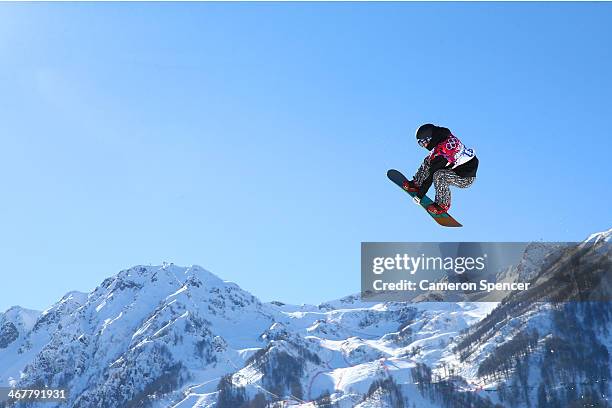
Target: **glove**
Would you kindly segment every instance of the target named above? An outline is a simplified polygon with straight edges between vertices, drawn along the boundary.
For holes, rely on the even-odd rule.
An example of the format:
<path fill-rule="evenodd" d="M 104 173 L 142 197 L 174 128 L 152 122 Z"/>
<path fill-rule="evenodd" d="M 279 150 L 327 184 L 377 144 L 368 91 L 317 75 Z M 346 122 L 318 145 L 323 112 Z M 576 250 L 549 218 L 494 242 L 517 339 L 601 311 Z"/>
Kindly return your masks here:
<path fill-rule="evenodd" d="M 403 189 L 409 192 L 418 192 L 418 186 L 414 181 L 410 181 L 406 180 L 403 184 Z"/>

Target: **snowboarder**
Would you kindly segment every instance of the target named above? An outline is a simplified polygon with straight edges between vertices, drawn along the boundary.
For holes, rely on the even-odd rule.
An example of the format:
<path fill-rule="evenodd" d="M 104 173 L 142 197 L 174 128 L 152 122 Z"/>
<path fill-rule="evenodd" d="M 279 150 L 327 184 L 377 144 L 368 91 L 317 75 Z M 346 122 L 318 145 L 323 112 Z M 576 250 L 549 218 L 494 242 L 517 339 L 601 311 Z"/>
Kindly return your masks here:
<path fill-rule="evenodd" d="M 411 181 L 404 181 L 403 188 L 407 191 L 416 193 L 414 199 L 417 204 L 425 196 L 433 181 L 436 193 L 435 201 L 426 208 L 431 214 L 441 214 L 447 212 L 451 204 L 451 196 L 450 189 L 451 185 L 462 188 L 466 188 L 472 185 L 475 179 L 479 161 L 473 150 L 466 147 L 448 128 L 436 126 L 432 124 L 424 124 L 416 130 L 416 137 L 418 144 L 431 152 L 424 160 Z"/>

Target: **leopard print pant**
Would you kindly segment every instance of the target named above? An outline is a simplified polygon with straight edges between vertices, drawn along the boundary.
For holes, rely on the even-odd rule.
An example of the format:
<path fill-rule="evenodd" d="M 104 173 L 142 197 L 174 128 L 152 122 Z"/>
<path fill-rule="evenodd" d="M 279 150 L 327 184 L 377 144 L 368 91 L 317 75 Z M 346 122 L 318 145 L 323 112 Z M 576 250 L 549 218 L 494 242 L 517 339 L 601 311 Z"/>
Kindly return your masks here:
<path fill-rule="evenodd" d="M 447 205 L 450 208 L 451 198 L 450 185 L 462 188 L 466 188 L 472 185 L 476 177 L 463 177 L 459 176 L 451 170 L 446 169 L 436 170 L 433 176 L 433 183 L 436 191 L 435 198 L 435 203 Z M 420 185 L 429 175 L 429 164 L 425 160 L 418 170 L 414 177 L 415 184 Z"/>

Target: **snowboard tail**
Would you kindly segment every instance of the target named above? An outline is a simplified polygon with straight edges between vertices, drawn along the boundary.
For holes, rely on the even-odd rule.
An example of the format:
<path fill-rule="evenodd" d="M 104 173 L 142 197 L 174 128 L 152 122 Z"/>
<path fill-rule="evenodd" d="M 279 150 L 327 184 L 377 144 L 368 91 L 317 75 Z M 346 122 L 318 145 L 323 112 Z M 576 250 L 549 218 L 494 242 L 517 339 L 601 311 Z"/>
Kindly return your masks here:
<path fill-rule="evenodd" d="M 451 216 L 447 212 L 439 214 L 434 214 L 426 211 L 439 225 L 447 227 L 461 227 L 462 225 Z M 394 169 L 392 169 L 387 172 L 387 177 L 412 197 L 416 196 L 416 193 L 406 191 L 403 187 L 404 182 L 408 180 L 402 173 Z M 429 197 L 425 196 L 420 200 L 420 205 L 425 209 L 434 202 Z"/>

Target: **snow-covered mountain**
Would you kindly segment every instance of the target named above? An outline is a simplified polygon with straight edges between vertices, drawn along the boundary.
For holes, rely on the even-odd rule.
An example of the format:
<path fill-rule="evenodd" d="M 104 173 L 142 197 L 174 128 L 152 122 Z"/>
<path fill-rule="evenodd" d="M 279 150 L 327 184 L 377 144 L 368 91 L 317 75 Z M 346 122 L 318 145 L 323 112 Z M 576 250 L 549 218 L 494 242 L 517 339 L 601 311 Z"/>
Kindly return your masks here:
<path fill-rule="evenodd" d="M 610 302 L 584 301 L 580 285 L 598 285 L 608 291 L 607 277 L 612 270 L 608 231 L 590 236 L 582 245 L 548 247 L 544 244 L 532 244 L 518 265 L 508 272 L 532 279 L 534 289 L 499 303 L 365 303 L 355 295 L 317 305 L 294 306 L 277 302 L 264 303 L 235 284 L 224 281 L 198 266 L 182 267 L 171 264 L 132 267 L 106 280 L 89 294 L 70 292 L 43 313 L 15 307 L 0 315 L 0 386 L 67 388 L 70 393 L 67 405 L 49 403 L 45 406 L 98 407 L 263 407 L 268 406 L 325 407 L 526 407 L 607 406 L 610 378 Z"/>

